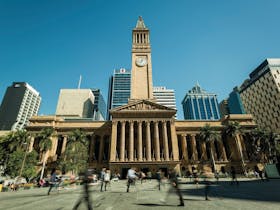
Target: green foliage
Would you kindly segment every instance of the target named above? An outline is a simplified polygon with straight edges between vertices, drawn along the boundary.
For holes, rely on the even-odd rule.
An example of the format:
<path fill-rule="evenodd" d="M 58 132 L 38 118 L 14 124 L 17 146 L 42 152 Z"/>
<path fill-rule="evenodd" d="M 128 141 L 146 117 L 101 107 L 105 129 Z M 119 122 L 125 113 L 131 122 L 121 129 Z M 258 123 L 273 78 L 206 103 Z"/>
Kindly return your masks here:
<path fill-rule="evenodd" d="M 46 128 L 42 129 L 40 133 L 39 132 L 38 136 L 40 139 L 39 148 L 40 146 L 41 151 L 45 152 L 50 149 L 51 149 L 52 145 L 51 137 L 52 137 L 54 133 L 54 129 L 52 128 Z"/>
<path fill-rule="evenodd" d="M 227 136 L 234 137 L 238 134 L 242 133 L 242 130 L 240 125 L 239 122 L 235 121 L 229 121 L 229 123 L 226 127 L 225 129 L 225 133 Z"/>
<path fill-rule="evenodd" d="M 77 129 L 77 130 L 72 131 L 70 135 L 69 134 L 69 139 L 67 144 L 65 153 L 61 158 L 59 161 L 59 166 L 62 171 L 71 171 L 77 174 L 84 171 L 85 170 L 87 166 L 88 154 L 88 144 L 87 140 L 86 135 L 83 131 Z"/>
<path fill-rule="evenodd" d="M 23 162 L 25 153 L 25 151 L 18 149 L 10 154 L 7 163 L 6 169 L 6 173 L 10 175 L 11 177 L 15 177 L 19 175 L 22 165 L 24 164 L 24 166 L 22 173 L 22 176 L 26 178 L 30 178 L 36 175 L 36 169 L 37 153 L 34 151 L 31 152 L 26 154 L 26 158 L 24 163 Z"/>
<path fill-rule="evenodd" d="M 205 141 L 207 143 L 209 142 L 210 143 L 216 140 L 220 140 L 220 137 L 219 132 L 215 131 L 210 125 L 211 124 L 206 124 L 205 126 L 201 128 L 199 136 L 201 140 Z"/>

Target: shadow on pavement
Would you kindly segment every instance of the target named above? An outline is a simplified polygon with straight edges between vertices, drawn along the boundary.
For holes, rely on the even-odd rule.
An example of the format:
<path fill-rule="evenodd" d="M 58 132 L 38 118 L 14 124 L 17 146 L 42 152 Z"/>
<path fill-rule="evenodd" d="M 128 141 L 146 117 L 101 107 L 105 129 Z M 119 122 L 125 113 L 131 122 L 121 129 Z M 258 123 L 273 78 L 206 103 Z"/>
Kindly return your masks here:
<path fill-rule="evenodd" d="M 274 202 L 280 202 L 280 180 L 273 180 L 267 181 L 256 180 L 252 181 L 239 181 L 239 184 L 233 184 L 232 186 L 230 181 L 226 181 L 212 182 L 210 186 L 210 190 L 208 194 L 210 198 L 218 198 L 239 199 L 259 201 Z M 190 189 L 182 189 L 181 191 L 183 194 L 184 198 L 187 198 L 189 196 L 196 196 L 205 197 L 205 184 L 202 180 L 199 184 L 197 188 L 193 187 Z M 192 184 L 190 185 L 195 186 L 193 182 L 185 182 L 180 184 L 182 186 L 187 185 Z"/>

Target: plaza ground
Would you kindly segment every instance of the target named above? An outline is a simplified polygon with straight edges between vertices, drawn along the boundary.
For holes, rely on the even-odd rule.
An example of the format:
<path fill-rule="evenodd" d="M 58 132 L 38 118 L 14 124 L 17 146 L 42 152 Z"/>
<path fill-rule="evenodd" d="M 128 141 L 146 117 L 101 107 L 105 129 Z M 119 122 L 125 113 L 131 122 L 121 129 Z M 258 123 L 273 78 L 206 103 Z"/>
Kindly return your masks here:
<path fill-rule="evenodd" d="M 170 193 L 166 200 L 166 204 L 159 201 L 167 196 L 170 185 L 166 181 L 162 186 L 162 190 L 158 192 L 156 180 L 148 181 L 141 183 L 137 182 L 135 187 L 131 186 L 131 192 L 126 193 L 126 182 L 122 180 L 118 182 L 112 182 L 107 192 L 100 192 L 100 185 L 91 186 L 91 197 L 93 205 L 93 209 L 108 210 L 121 210 L 168 209 L 211 209 L 215 210 L 224 209 L 252 209 L 256 210 L 261 209 L 273 210 L 280 209 L 280 180 L 263 181 L 254 179 L 241 179 L 239 185 L 230 185 L 230 179 L 222 179 L 217 183 L 213 180 L 209 195 L 210 201 L 205 201 L 204 192 L 204 184 L 195 185 L 188 179 L 182 179 L 181 188 L 185 204 L 185 207 L 178 207 L 179 201 L 175 193 Z M 52 192 L 50 196 L 46 196 L 48 188 L 33 189 L 27 190 L 21 190 L 17 192 L 4 192 L 0 193 L 0 209 L 7 210 L 56 210 L 72 209 L 75 203 L 83 192 L 83 188 L 80 186 L 75 189 L 66 188 Z M 83 203 L 79 209 L 83 210 L 87 208 Z"/>

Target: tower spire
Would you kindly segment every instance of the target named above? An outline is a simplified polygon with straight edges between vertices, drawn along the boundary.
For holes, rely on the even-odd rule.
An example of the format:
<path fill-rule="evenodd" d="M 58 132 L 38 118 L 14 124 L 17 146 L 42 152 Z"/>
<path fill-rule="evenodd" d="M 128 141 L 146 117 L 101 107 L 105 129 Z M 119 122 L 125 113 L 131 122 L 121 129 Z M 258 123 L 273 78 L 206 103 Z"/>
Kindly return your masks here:
<path fill-rule="evenodd" d="M 139 16 L 137 21 L 136 28 L 139 29 L 145 29 L 146 27 L 144 23 L 144 21 L 142 17 L 143 16 Z"/>

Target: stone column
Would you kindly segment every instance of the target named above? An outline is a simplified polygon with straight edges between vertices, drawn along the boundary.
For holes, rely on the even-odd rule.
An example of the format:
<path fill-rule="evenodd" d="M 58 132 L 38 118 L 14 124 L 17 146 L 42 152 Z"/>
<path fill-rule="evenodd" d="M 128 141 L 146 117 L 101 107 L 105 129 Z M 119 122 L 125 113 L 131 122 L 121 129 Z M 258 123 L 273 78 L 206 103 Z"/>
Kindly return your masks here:
<path fill-rule="evenodd" d="M 171 134 L 172 150 L 173 156 L 173 160 L 177 161 L 179 160 L 179 156 L 178 141 L 175 127 L 175 123 L 174 120 L 171 120 L 170 123 Z"/>
<path fill-rule="evenodd" d="M 142 121 L 138 121 L 138 150 L 137 148 L 138 152 L 138 161 L 143 161 L 143 157 L 142 150 L 143 152 L 142 139 Z"/>
<path fill-rule="evenodd" d="M 36 137 L 32 136 L 31 137 L 29 145 L 28 152 L 31 152 L 33 149 L 34 142 L 35 138 Z"/>
<path fill-rule="evenodd" d="M 112 121 L 112 133 L 111 137 L 110 150 L 110 161 L 116 161 L 116 151 L 117 135 L 117 123 L 119 122 L 115 121 Z"/>
<path fill-rule="evenodd" d="M 121 121 L 121 137 L 120 142 L 121 140 L 120 145 L 120 161 L 122 161 L 123 163 L 125 156 L 125 127 L 126 121 Z"/>
<path fill-rule="evenodd" d="M 220 140 L 219 142 L 218 140 L 219 150 L 220 150 L 223 161 L 227 161 L 226 153 L 225 150 L 222 140 Z"/>
<path fill-rule="evenodd" d="M 186 134 L 181 134 L 181 141 L 182 151 L 183 157 L 185 161 L 188 161 L 188 156 L 187 143 Z"/>
<path fill-rule="evenodd" d="M 158 122 L 156 122 L 158 121 L 154 122 L 154 134 L 155 150 L 155 157 L 156 161 L 160 161 L 160 148 L 159 137 L 159 133 Z"/>
<path fill-rule="evenodd" d="M 150 126 L 150 122 L 148 121 L 146 121 L 146 159 L 147 161 L 151 161 L 152 160 L 151 157 L 151 141 Z"/>
<path fill-rule="evenodd" d="M 240 135 L 240 142 L 242 149 L 244 158 L 247 160 L 248 160 L 248 157 L 246 148 L 244 140 L 244 136 L 242 135 Z"/>
<path fill-rule="evenodd" d="M 56 161 L 57 157 L 56 155 L 58 140 L 57 133 L 56 136 L 52 136 L 51 139 L 52 143 L 52 147 L 50 152 L 49 154 L 52 158 L 53 161 Z"/>
<path fill-rule="evenodd" d="M 211 148 L 213 153 L 214 160 L 217 161 L 218 157 L 217 159 L 217 152 L 215 146 L 215 142 L 211 142 L 210 145 Z"/>
<path fill-rule="evenodd" d="M 129 121 L 129 161 L 133 161 L 134 159 L 134 123 L 133 121 Z"/>
<path fill-rule="evenodd" d="M 67 135 L 63 135 L 63 140 L 61 152 L 62 154 L 65 153 L 67 142 Z"/>
<path fill-rule="evenodd" d="M 164 159 L 167 161 L 169 161 L 169 152 L 168 137 L 167 132 L 166 121 L 162 121 L 162 131 L 163 141 L 164 155 Z"/>
<path fill-rule="evenodd" d="M 198 157 L 196 145 L 196 140 L 195 136 L 197 136 L 195 134 L 191 134 L 191 141 L 192 155 L 192 159 L 195 161 L 199 160 L 198 159 Z"/>
<path fill-rule="evenodd" d="M 201 149 L 202 155 L 201 159 L 206 160 L 207 160 L 207 158 L 206 145 L 205 141 L 201 141 Z"/>
<path fill-rule="evenodd" d="M 98 162 L 101 163 L 103 161 L 104 149 L 104 140 L 105 142 L 104 136 L 100 136 L 100 139 L 99 152 Z"/>

